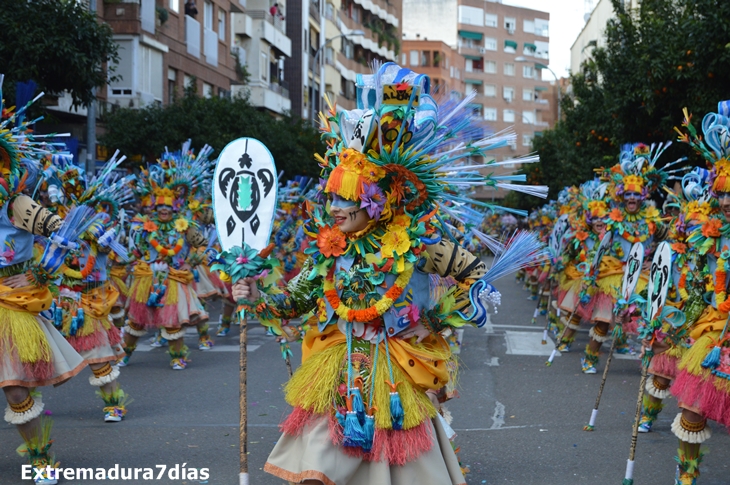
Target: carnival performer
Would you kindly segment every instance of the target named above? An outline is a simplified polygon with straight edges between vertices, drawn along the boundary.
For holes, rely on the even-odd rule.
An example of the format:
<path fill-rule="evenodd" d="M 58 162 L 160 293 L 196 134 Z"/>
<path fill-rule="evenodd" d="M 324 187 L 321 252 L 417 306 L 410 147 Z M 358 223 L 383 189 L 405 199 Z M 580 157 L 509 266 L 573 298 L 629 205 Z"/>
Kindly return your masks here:
<path fill-rule="evenodd" d="M 233 285 L 233 296 L 267 325 L 316 309 L 316 324 L 304 335 L 303 362 L 286 387 L 286 399 L 295 409 L 282 425 L 283 433 L 263 469 L 280 478 L 294 483 L 385 484 L 437 483 L 465 484 L 458 462 L 427 392 L 443 388 L 451 378 L 446 365 L 451 353 L 440 331 L 463 325 L 472 315 L 468 293 L 473 282 L 484 283 L 485 264 L 452 241 L 437 213 L 449 202 L 474 203 L 455 187 L 501 183 L 476 171 L 489 165 L 469 163 L 461 169 L 451 166 L 466 155 L 481 156 L 487 148 L 504 144 L 501 136 L 480 140 L 467 139 L 473 121 L 467 108 L 470 96 L 461 103 L 436 104 L 429 95 L 429 78 L 387 62 L 374 75 L 358 76 L 358 99 L 362 109 L 338 112 L 333 106 L 323 121 L 323 137 L 329 148 L 324 158 L 318 157 L 325 176 L 326 211 L 314 206 L 305 228 L 310 258 L 282 292 L 249 277 Z M 450 276 L 459 284 L 448 287 L 441 281 Z"/>
<path fill-rule="evenodd" d="M 5 119 L 0 120 L 0 220 L 0 238 L 3 242 L 0 257 L 0 385 L 8 403 L 5 413 L 5 421 L 16 426 L 25 442 L 17 451 L 29 459 L 34 471 L 34 482 L 46 485 L 57 484 L 57 477 L 45 467 L 56 467 L 54 456 L 50 453 L 52 420 L 48 416 L 42 417 L 44 406 L 36 387 L 61 384 L 80 372 L 87 365 L 84 360 L 41 313 L 51 308 L 53 298 L 50 288 L 56 272 L 68 251 L 76 246 L 70 241 L 77 235 L 70 230 L 76 224 L 80 224 L 82 230 L 93 211 L 85 207 L 73 211 L 66 222 L 38 204 L 22 192 L 26 189 L 32 190 L 36 183 L 36 175 L 40 170 L 40 158 L 56 148 L 42 136 L 33 134 L 22 116 L 29 103 L 14 112 L 4 108 L 4 103 L 0 100 L 0 111 Z M 39 262 L 33 258 L 34 236 L 51 237 Z M 4 77 L 0 74 L 0 88 Z"/>
<path fill-rule="evenodd" d="M 655 244 L 664 239 L 667 233 L 667 226 L 662 222 L 660 213 L 649 199 L 650 195 L 664 186 L 673 171 L 666 170 L 683 159 L 666 165 L 660 170 L 655 166 L 658 160 L 672 142 L 650 147 L 641 143 L 623 146 L 619 162 L 605 174 L 609 179 L 608 193 L 612 200 L 611 209 L 606 220 L 606 231 L 612 234 L 611 250 L 600 260 L 600 267 L 595 283 L 596 291 L 583 311 L 585 317 L 593 323 L 589 333 L 590 338 L 581 361 L 583 374 L 595 374 L 599 359 L 600 346 L 611 338 L 609 331 L 614 306 L 619 297 L 624 265 L 629 257 L 631 246 L 638 241 L 644 245 L 645 261 L 649 261 Z M 638 281 L 636 292 L 641 293 L 649 280 L 645 271 Z"/>
<path fill-rule="evenodd" d="M 195 193 L 211 176 L 212 162 L 208 159 L 212 149 L 205 145 L 196 158 L 187 141 L 179 153 L 165 152 L 159 164 L 152 165 L 138 177 L 138 186 L 143 196 L 155 208 L 150 216 L 136 216 L 132 221 L 131 233 L 132 255 L 135 259 L 130 294 L 127 301 L 128 319 L 124 335 L 124 357 L 119 365 L 127 365 L 139 338 L 149 330 L 161 330 L 161 336 L 169 342 L 170 364 L 173 370 L 184 370 L 188 364 L 188 350 L 184 343 L 185 326 L 192 325 L 197 326 L 199 337 L 198 350 L 209 350 L 213 344 L 208 334 L 208 316 L 192 285 L 194 278 L 192 268 L 187 262 L 190 253 L 197 248 L 205 248 L 208 242 L 187 210 L 188 206 L 195 198 Z"/>
<path fill-rule="evenodd" d="M 685 326 L 691 327 L 706 307 L 703 296 L 709 291 L 704 273 L 706 269 L 706 255 L 699 253 L 700 245 L 689 243 L 689 238 L 696 229 L 718 217 L 718 210 L 706 190 L 709 171 L 696 167 L 692 172 L 685 175 L 682 179 L 682 192 L 676 195 L 670 191 L 668 199 L 671 205 L 665 204 L 669 209 L 676 204 L 678 211 L 676 217 L 672 219 L 667 240 L 671 242 L 674 255 L 672 262 L 672 283 L 667 304 L 683 311 L 685 318 Z M 663 402 L 670 394 L 669 388 L 677 373 L 677 365 L 688 346 L 686 337 L 678 340 L 672 338 L 671 322 L 664 322 L 662 331 L 656 333 L 652 341 L 646 340 L 642 342 L 644 348 L 652 348 L 653 354 L 648 371 L 653 377 L 648 379 L 644 396 L 642 414 L 638 431 L 644 433 L 650 432 L 659 414 L 663 408 Z"/>
<path fill-rule="evenodd" d="M 677 398 L 681 412 L 676 416 L 671 429 L 679 439 L 678 462 L 676 483 L 682 485 L 694 485 L 700 473 L 700 466 L 704 452 L 700 447 L 712 435 L 706 420 L 713 420 L 726 427 L 730 427 L 730 336 L 728 332 L 728 317 L 730 313 L 730 302 L 727 298 L 727 277 L 730 242 L 730 164 L 730 151 L 725 140 L 730 134 L 730 101 L 719 102 L 718 113 L 708 113 L 702 121 L 703 138 L 697 135 L 686 109 L 679 140 L 688 143 L 707 161 L 710 174 L 707 184 L 712 198 L 710 204 L 719 208 L 718 213 L 709 213 L 706 222 L 694 228 L 688 240 L 689 244 L 695 245 L 699 254 L 707 257 L 707 272 L 711 277 L 712 298 L 710 302 L 689 330 L 691 346 L 682 356 L 678 366 L 678 372 L 669 391 Z"/>
<path fill-rule="evenodd" d="M 115 364 L 124 354 L 120 345 L 122 338 L 120 331 L 113 323 L 113 308 L 119 304 L 119 291 L 109 283 L 109 253 L 123 261 L 128 261 L 126 250 L 116 239 L 117 221 L 121 205 L 132 200 L 134 196 L 129 186 L 134 176 L 120 177 L 114 172 L 125 159 L 116 152 L 97 177 L 88 177 L 84 170 L 74 164 L 71 156 L 53 155 L 54 165 L 44 171 L 50 191 L 61 195 L 57 204 L 68 206 L 86 204 L 94 208 L 103 216 L 82 235 L 82 246 L 68 255 L 60 273 L 59 292 L 50 311 L 54 324 L 90 367 L 92 374 L 88 380 L 91 385 L 99 388 L 97 393 L 104 403 L 104 421 L 109 422 L 119 422 L 126 416 L 128 398 L 118 382 L 119 370 Z"/>

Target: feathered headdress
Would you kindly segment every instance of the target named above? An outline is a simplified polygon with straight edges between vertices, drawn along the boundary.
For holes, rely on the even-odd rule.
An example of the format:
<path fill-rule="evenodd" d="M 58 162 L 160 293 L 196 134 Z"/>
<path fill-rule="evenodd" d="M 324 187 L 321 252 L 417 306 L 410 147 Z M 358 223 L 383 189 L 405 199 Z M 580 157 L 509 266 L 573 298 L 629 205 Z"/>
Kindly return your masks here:
<path fill-rule="evenodd" d="M 436 207 L 473 205 L 479 207 L 493 207 L 488 203 L 474 201 L 465 192 L 479 186 L 489 186 L 521 191 L 543 197 L 547 195 L 547 187 L 517 185 L 511 182 L 526 180 L 524 175 L 485 175 L 483 170 L 510 163 L 529 163 L 539 161 L 536 156 L 500 162 L 475 163 L 470 160 L 474 157 L 484 157 L 489 150 L 505 146 L 514 138 L 514 134 L 506 133 L 491 134 L 469 107 L 474 95 L 470 95 L 460 102 L 446 101 L 440 104 L 429 95 L 430 79 L 393 63 L 385 63 L 372 75 L 357 75 L 357 109 L 338 112 L 332 105 L 327 116 L 321 115 L 323 136 L 328 148 L 324 158 L 318 157 L 326 182 L 324 191 L 359 203 L 361 208 L 366 208 L 372 219 L 391 217 L 396 210 L 416 214 L 431 213 Z"/>
<path fill-rule="evenodd" d="M 672 170 L 668 169 L 684 161 L 685 157 L 676 160 L 661 168 L 657 167 L 657 162 L 665 151 L 671 146 L 670 142 L 649 145 L 641 143 L 629 144 L 623 144 L 619 158 L 619 163 L 607 171 L 601 169 L 610 183 L 609 192 L 615 199 L 622 200 L 624 193 L 631 192 L 640 194 L 642 199 L 646 199 L 649 195 L 664 186 L 669 179 L 675 178 L 674 174 L 685 171 L 681 168 Z"/>
<path fill-rule="evenodd" d="M 580 199 L 586 223 L 590 225 L 594 220 L 599 220 L 605 218 L 609 211 L 609 206 L 606 200 L 607 191 L 608 187 L 608 183 L 600 181 L 598 178 L 584 183 L 580 186 L 581 195 Z"/>

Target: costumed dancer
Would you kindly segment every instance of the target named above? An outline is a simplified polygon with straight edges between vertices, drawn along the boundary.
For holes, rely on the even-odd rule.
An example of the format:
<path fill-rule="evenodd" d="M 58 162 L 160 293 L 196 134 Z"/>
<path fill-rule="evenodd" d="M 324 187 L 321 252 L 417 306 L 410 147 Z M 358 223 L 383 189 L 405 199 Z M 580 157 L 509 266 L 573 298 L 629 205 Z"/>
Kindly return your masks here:
<path fill-rule="evenodd" d="M 373 75 L 358 75 L 358 98 L 361 109 L 338 112 L 332 107 L 322 129 L 329 149 L 320 163 L 324 171 L 328 213 L 314 207 L 306 227 L 309 260 L 283 291 L 246 278 L 233 285 L 234 298 L 247 301 L 243 307 L 268 325 L 317 309 L 316 322 L 303 338 L 303 362 L 286 387 L 286 399 L 295 409 L 282 425 L 283 433 L 265 465 L 265 471 L 290 482 L 358 484 L 465 483 L 456 458 L 426 391 L 442 389 L 449 381 L 449 349 L 440 332 L 446 328 L 463 326 L 472 315 L 470 301 L 481 307 L 480 298 L 469 299 L 471 283 L 485 275 L 485 264 L 453 242 L 440 223 L 439 207 L 446 201 L 473 203 L 453 188 L 489 183 L 511 189 L 512 184 L 486 179 L 478 170 L 490 164 L 470 163 L 454 168 L 454 162 L 470 156 L 482 156 L 487 148 L 504 145 L 503 136 L 475 141 L 470 137 L 484 136 L 474 128 L 468 107 L 471 97 L 439 107 L 428 94 L 429 79 L 388 62 Z M 450 276 L 460 284 L 446 288 L 440 278 Z M 543 188 L 525 188 L 535 194 L 544 194 Z M 478 280 L 471 294 L 484 286 L 484 280 Z M 521 247 L 522 239 L 516 237 L 513 248 Z M 484 288 L 482 296 L 495 295 Z"/>
<path fill-rule="evenodd" d="M 46 485 L 57 484 L 57 477 L 52 469 L 57 466 L 50 450 L 52 421 L 50 417 L 41 417 L 44 407 L 40 394 L 35 391 L 37 387 L 61 384 L 80 372 L 86 365 L 84 360 L 41 313 L 51 308 L 53 298 L 49 287 L 67 252 L 77 246 L 69 240 L 75 239 L 74 226 L 84 231 L 94 211 L 85 207 L 74 210 L 65 222 L 22 193 L 27 187 L 31 191 L 40 168 L 40 158 L 56 148 L 44 140 L 45 136 L 32 134 L 22 115 L 30 102 L 15 112 L 4 109 L 4 103 L 0 100 L 0 111 L 5 119 L 0 120 L 0 238 L 3 250 L 0 254 L 0 385 L 8 403 L 5 413 L 5 421 L 16 426 L 25 442 L 17 451 L 30 460 L 35 482 Z M 40 262 L 36 262 L 33 257 L 34 235 L 50 237 Z M 0 89 L 4 77 L 0 74 Z"/>
<path fill-rule="evenodd" d="M 122 340 L 121 332 L 113 322 L 113 307 L 118 306 L 119 292 L 109 281 L 109 256 L 111 252 L 121 261 L 128 261 L 126 249 L 116 240 L 119 209 L 121 205 L 132 200 L 134 196 L 129 186 L 134 176 L 120 177 L 114 171 L 126 158 L 117 158 L 117 151 L 97 177 L 89 178 L 83 169 L 75 165 L 70 157 L 53 155 L 54 165 L 44 172 L 52 171 L 53 175 L 48 179 L 49 189 L 62 195 L 59 202 L 67 207 L 84 203 L 103 215 L 81 236 L 82 246 L 68 255 L 60 272 L 59 292 L 50 311 L 54 324 L 89 366 L 92 372 L 88 383 L 99 388 L 97 393 L 104 403 L 104 421 L 117 422 L 123 419 L 127 411 L 128 397 L 118 383 L 119 369 L 114 363 L 125 355 L 120 345 Z"/>
<path fill-rule="evenodd" d="M 712 295 L 710 302 L 690 329 L 689 334 L 691 346 L 683 355 L 678 365 L 678 372 L 669 391 L 677 398 L 681 412 L 675 419 L 671 429 L 679 439 L 678 462 L 676 483 L 682 485 L 695 484 L 700 473 L 700 466 L 704 452 L 699 447 L 712 435 L 706 420 L 713 420 L 726 427 L 730 427 L 730 337 L 728 330 L 730 302 L 727 298 L 728 284 L 727 274 L 730 245 L 730 160 L 730 151 L 727 140 L 730 135 L 730 101 L 719 102 L 718 113 L 708 113 L 702 121 L 703 137 L 698 136 L 685 109 L 684 130 L 680 132 L 680 141 L 688 143 L 707 161 L 710 172 L 708 183 L 712 199 L 711 204 L 720 208 L 717 214 L 709 214 L 708 220 L 694 229 L 688 240 L 690 244 L 695 245 L 699 254 L 707 257 L 707 272 L 712 278 Z"/>
<path fill-rule="evenodd" d="M 639 241 L 644 247 L 645 261 L 650 262 L 654 244 L 664 239 L 667 233 L 667 226 L 663 224 L 660 213 L 649 199 L 651 194 L 665 185 L 670 172 L 665 170 L 673 164 L 668 164 L 660 170 L 654 165 L 671 142 L 650 147 L 643 144 L 626 145 L 621 149 L 620 162 L 605 173 L 610 181 L 608 192 L 612 200 L 612 207 L 607 219 L 606 231 L 612 234 L 611 252 L 603 256 L 595 283 L 596 292 L 582 310 L 584 317 L 594 323 L 589 333 L 590 338 L 581 361 L 582 371 L 587 374 L 595 374 L 599 359 L 599 351 L 603 343 L 612 339 L 609 330 L 614 305 L 619 298 L 624 268 L 633 244 Z M 640 278 L 635 291 L 639 294 L 646 286 L 648 279 L 645 271 Z M 625 354 L 628 350 L 625 340 L 618 345 L 617 352 Z"/>
<path fill-rule="evenodd" d="M 189 203 L 195 199 L 195 192 L 211 175 L 212 162 L 208 158 L 212 149 L 206 145 L 196 157 L 190 148 L 190 141 L 183 144 L 182 152 L 175 153 L 165 152 L 159 164 L 151 165 L 138 178 L 138 187 L 154 208 L 150 216 L 135 216 L 130 232 L 131 254 L 135 259 L 127 305 L 128 319 L 124 335 L 124 346 L 125 356 L 119 365 L 127 365 L 139 339 L 149 329 L 161 331 L 161 336 L 169 342 L 170 364 L 173 370 L 184 370 L 189 362 L 187 348 L 184 343 L 185 326 L 192 325 L 197 326 L 199 336 L 198 345 L 199 350 L 208 350 L 213 346 L 208 334 L 208 316 L 192 285 L 194 277 L 191 267 L 186 261 L 192 250 L 206 247 L 208 242 L 187 210 Z"/>

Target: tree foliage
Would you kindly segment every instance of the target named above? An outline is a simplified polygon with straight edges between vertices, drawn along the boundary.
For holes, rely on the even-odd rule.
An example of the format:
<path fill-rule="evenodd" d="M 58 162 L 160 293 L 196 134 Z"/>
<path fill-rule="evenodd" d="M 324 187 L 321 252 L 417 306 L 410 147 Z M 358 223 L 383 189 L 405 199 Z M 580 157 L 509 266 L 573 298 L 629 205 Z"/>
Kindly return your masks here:
<path fill-rule="evenodd" d="M 102 86 L 108 81 L 108 74 L 104 66 L 118 61 L 117 46 L 113 39 L 113 32 L 108 25 L 98 23 L 96 17 L 86 9 L 84 3 L 73 0 L 0 0 L 0 72 L 5 73 L 4 94 L 9 104 L 14 104 L 14 83 L 32 80 L 37 83 L 39 89 L 53 95 L 59 95 L 65 91 L 70 92 L 74 105 L 88 105 L 93 99 L 92 88 Z"/>
<path fill-rule="evenodd" d="M 540 166 L 526 169 L 541 182 L 549 185 L 552 199 L 566 185 L 578 184 L 592 177 L 593 168 L 616 164 L 621 144 L 635 142 L 654 143 L 677 139 L 672 127 L 680 125 L 684 106 L 699 116 L 716 109 L 718 101 L 730 99 L 730 2 L 718 0 L 643 0 L 638 10 L 628 11 L 621 0 L 612 0 L 616 15 L 606 26 L 604 47 L 593 48 L 591 56 L 571 78 L 571 91 L 564 96 L 562 106 L 564 117 L 555 127 L 534 138 L 534 148 L 541 157 Z M 686 145 L 675 143 L 664 158 L 665 163 L 685 155 L 695 164 L 702 164 Z M 539 205 L 538 200 L 521 197 L 516 205 L 527 206 Z"/>
<path fill-rule="evenodd" d="M 188 139 L 192 139 L 192 145 L 196 150 L 207 144 L 213 147 L 216 155 L 230 142 L 241 137 L 250 137 L 258 139 L 270 149 L 279 170 L 284 170 L 285 176 L 302 175 L 317 176 L 320 170 L 313 156 L 317 153 L 324 153 L 325 149 L 319 138 L 318 131 L 302 120 L 288 115 L 278 120 L 258 110 L 244 98 L 236 97 L 232 99 L 199 97 L 194 91 L 187 91 L 181 98 L 166 106 L 150 105 L 142 109 L 119 108 L 104 115 L 105 132 L 100 138 L 100 142 L 110 150 L 118 149 L 127 156 L 142 155 L 147 160 L 156 160 L 167 146 L 171 150 L 179 149 L 181 143 Z"/>

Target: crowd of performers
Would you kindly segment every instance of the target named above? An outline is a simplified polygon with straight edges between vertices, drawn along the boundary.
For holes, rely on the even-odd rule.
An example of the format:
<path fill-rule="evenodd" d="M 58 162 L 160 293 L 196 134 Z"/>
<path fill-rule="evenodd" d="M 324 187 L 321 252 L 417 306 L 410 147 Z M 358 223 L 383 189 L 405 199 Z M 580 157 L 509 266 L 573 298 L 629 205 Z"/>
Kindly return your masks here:
<path fill-rule="evenodd" d="M 730 102 L 720 102 L 718 112 L 705 115 L 699 133 L 686 110 L 681 127 L 677 127 L 679 142 L 688 144 L 707 162 L 706 168 L 681 167 L 683 161 L 659 161 L 668 145 L 652 146 L 634 144 L 623 147 L 618 165 L 597 171 L 596 177 L 577 187 L 564 188 L 558 199 L 529 215 L 530 226 L 541 234 L 545 242 L 565 224 L 559 251 L 552 253 L 549 259 L 519 272 L 516 276 L 530 292 L 530 299 L 538 300 L 536 312 L 545 315 L 560 352 L 570 352 L 578 327 L 588 326 L 590 341 L 582 351 L 581 369 L 584 374 L 596 374 L 602 345 L 617 337 L 617 352 L 633 352 L 626 343 L 629 335 L 641 342 L 642 363 L 648 366 L 649 377 L 646 384 L 638 432 L 650 433 L 666 399 L 674 395 L 681 410 L 670 427 L 679 441 L 675 484 L 697 484 L 703 453 L 702 444 L 711 437 L 708 420 L 730 427 L 730 344 L 727 270 L 730 257 Z M 661 241 L 669 242 L 672 253 L 667 305 L 658 321 L 651 321 L 644 309 L 652 255 Z M 632 245 L 638 242 L 644 246 L 644 265 L 633 297 L 625 302 L 621 292 L 621 280 Z M 608 233 L 611 237 L 607 252 L 597 256 L 598 248 Z"/>

